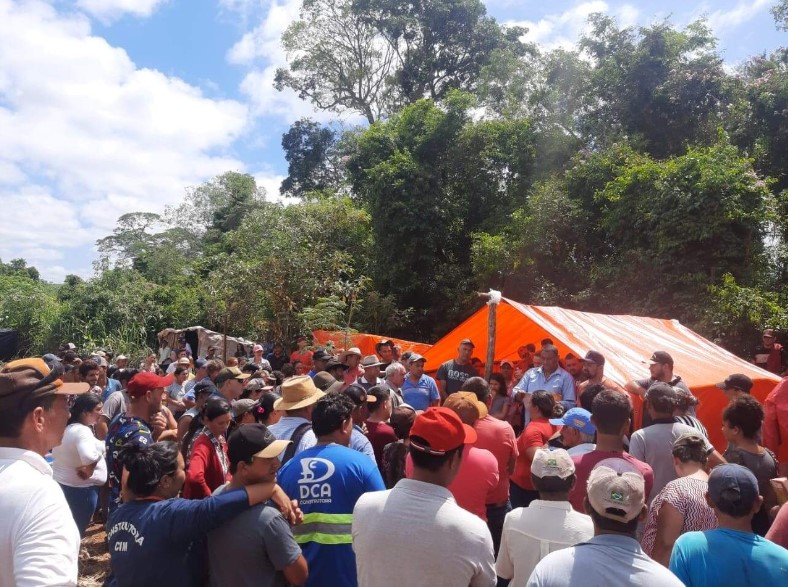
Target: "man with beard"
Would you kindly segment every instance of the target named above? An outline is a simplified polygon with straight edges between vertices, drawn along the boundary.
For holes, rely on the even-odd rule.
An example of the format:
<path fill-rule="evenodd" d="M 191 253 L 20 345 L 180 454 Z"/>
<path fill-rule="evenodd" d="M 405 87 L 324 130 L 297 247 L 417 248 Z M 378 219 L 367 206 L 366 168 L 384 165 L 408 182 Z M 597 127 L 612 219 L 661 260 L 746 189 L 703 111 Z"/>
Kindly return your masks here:
<path fill-rule="evenodd" d="M 644 398 L 647 391 L 652 385 L 658 382 L 663 382 L 675 387 L 679 388 L 688 395 L 693 395 L 688 387 L 682 380 L 680 376 L 674 375 L 674 361 L 670 354 L 664 351 L 656 351 L 652 355 L 649 361 L 650 378 L 646 379 L 632 380 L 626 384 L 625 389 L 630 392 Z M 642 418 L 642 427 L 648 426 L 652 421 L 647 411 L 644 411 Z M 695 416 L 694 408 L 689 409 L 689 415 Z"/>

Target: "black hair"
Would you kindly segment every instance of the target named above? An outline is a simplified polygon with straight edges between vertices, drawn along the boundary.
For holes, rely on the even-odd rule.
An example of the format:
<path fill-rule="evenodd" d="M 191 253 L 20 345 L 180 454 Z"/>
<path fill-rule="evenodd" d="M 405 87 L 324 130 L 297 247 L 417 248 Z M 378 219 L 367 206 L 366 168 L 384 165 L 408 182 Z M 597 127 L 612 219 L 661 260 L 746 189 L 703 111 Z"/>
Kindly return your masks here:
<path fill-rule="evenodd" d="M 175 474 L 178 469 L 178 448 L 177 443 L 170 441 L 161 441 L 150 445 L 128 444 L 123 447 L 119 455 L 119 459 L 128 471 L 127 486 L 137 497 L 146 497 L 151 495 L 155 492 L 162 477 Z"/>
<path fill-rule="evenodd" d="M 282 371 L 278 370 L 275 370 L 271 372 L 271 376 L 275 378 L 274 385 L 279 387 L 282 383 L 284 379 L 284 375 Z"/>
<path fill-rule="evenodd" d="M 557 476 L 546 476 L 541 478 L 532 474 L 531 479 L 534 485 L 535 489 L 541 493 L 552 494 L 566 493 L 571 490 L 575 479 L 575 474 L 570 475 L 567 479 L 562 479 Z"/>
<path fill-rule="evenodd" d="M 390 419 L 390 423 L 396 435 L 400 439 L 404 439 L 408 437 L 415 420 L 416 415 L 413 409 L 406 407 L 399 406 L 393 409 Z"/>
<path fill-rule="evenodd" d="M 458 452 L 461 459 L 463 454 L 464 444 L 448 451 L 443 455 L 435 455 L 417 449 L 411 444 L 409 447 L 409 453 L 411 456 L 414 467 L 422 468 L 434 473 L 438 471 Z M 415 435 L 412 439 L 422 446 L 429 447 L 429 443 L 424 439 Z"/>
<path fill-rule="evenodd" d="M 312 427 L 314 432 L 317 437 L 325 436 L 334 432 L 342 428 L 343 424 L 350 418 L 352 413 L 357 405 L 345 393 L 329 393 L 322 397 L 314 404 L 314 408 L 312 412 Z"/>
<path fill-rule="evenodd" d="M 185 372 L 188 371 L 188 368 L 180 366 L 174 370 L 173 374 L 177 376 L 180 375 Z"/>
<path fill-rule="evenodd" d="M 213 397 L 208 399 L 202 409 L 201 414 L 203 420 L 213 420 L 224 415 L 232 412 L 232 406 L 224 397 Z"/>
<path fill-rule="evenodd" d="M 474 393 L 480 402 L 485 402 L 490 392 L 488 381 L 481 377 L 475 376 L 466 379 L 461 386 L 460 391 L 468 391 Z"/>
<path fill-rule="evenodd" d="M 672 415 L 677 405 L 675 389 L 672 397 L 666 393 L 669 390 L 658 388 L 654 386 L 649 390 L 653 392 L 647 391 L 644 398 L 646 403 L 650 404 L 656 413 L 663 414 Z"/>
<path fill-rule="evenodd" d="M 139 369 L 120 369 L 116 374 L 115 378 L 123 385 L 128 383 L 133 377 L 139 373 Z"/>
<path fill-rule="evenodd" d="M 579 399 L 581 407 L 589 412 L 592 412 L 592 406 L 594 398 L 602 391 L 605 389 L 604 385 L 600 383 L 596 383 L 587 386 L 583 392 Z"/>
<path fill-rule="evenodd" d="M 80 377 L 85 378 L 90 371 L 99 370 L 99 364 L 93 360 L 90 359 L 83 361 L 79 367 L 79 371 Z"/>
<path fill-rule="evenodd" d="M 544 418 L 549 418 L 558 417 L 559 415 L 556 410 L 557 406 L 555 399 L 551 393 L 543 390 L 539 390 L 534 392 L 531 397 L 531 405 L 536 407 Z"/>
<path fill-rule="evenodd" d="M 695 462 L 705 466 L 708 458 L 707 453 L 707 444 L 705 439 L 699 434 L 682 439 L 682 444 L 672 446 L 672 455 L 678 458 L 682 463 Z"/>
<path fill-rule="evenodd" d="M 743 518 L 749 516 L 752 512 L 753 506 L 757 497 L 750 501 L 744 500 L 737 490 L 733 489 L 723 489 L 719 498 L 719 502 L 712 499 L 713 505 L 723 513 L 735 518 Z"/>
<path fill-rule="evenodd" d="M 115 366 L 109 366 L 107 370 L 107 377 L 115 379 L 114 375 L 120 370 Z"/>
<path fill-rule="evenodd" d="M 762 406 L 755 398 L 750 395 L 745 395 L 738 398 L 727 406 L 723 412 L 722 417 L 724 421 L 728 424 L 730 428 L 736 427 L 740 428 L 744 437 L 748 439 L 754 439 L 761 427 L 764 417 L 764 412 Z"/>
<path fill-rule="evenodd" d="M 497 393 L 498 395 L 507 396 L 508 398 L 508 392 L 507 385 L 506 381 L 504 377 L 501 373 L 492 373 L 490 376 L 490 381 L 495 380 L 499 383 L 499 389 Z M 479 401 L 484 401 L 483 399 Z"/>
<path fill-rule="evenodd" d="M 573 359 L 578 358 L 576 355 L 571 352 L 570 352 L 565 355 L 564 359 Z"/>
<path fill-rule="evenodd" d="M 554 346 L 554 341 L 550 338 L 549 337 L 541 340 L 541 345 L 543 348 L 549 346 Z"/>
<path fill-rule="evenodd" d="M 375 398 L 377 401 L 367 403 L 370 413 L 375 413 L 379 411 L 390 397 L 391 395 L 390 389 L 384 385 L 375 385 L 368 390 L 367 395 Z"/>
<path fill-rule="evenodd" d="M 252 374 L 256 373 L 257 370 L 258 372 L 258 367 L 255 363 L 249 362 L 247 362 L 241 369 L 243 373 L 248 373 Z"/>
<path fill-rule="evenodd" d="M 525 345 L 525 346 L 528 351 L 532 353 L 535 353 L 536 349 L 535 344 L 531 343 L 529 343 Z"/>
<path fill-rule="evenodd" d="M 67 425 L 80 422 L 80 419 L 83 413 L 92 412 L 102 401 L 101 397 L 97 394 L 93 393 L 87 393 L 77 396 L 73 404 L 70 409 L 70 417 L 67 423 Z"/>
<path fill-rule="evenodd" d="M 15 405 L 0 410 L 0 437 L 18 438 L 21 433 L 26 417 L 37 408 L 40 407 L 47 411 L 51 409 L 57 396 L 54 394 L 43 396 L 34 396 L 30 395 L 25 399 Z"/>
<path fill-rule="evenodd" d="M 610 389 L 604 389 L 594 398 L 591 410 L 595 425 L 598 433 L 607 434 L 618 434 L 630 418 L 631 408 L 629 397 L 623 393 Z"/>
<path fill-rule="evenodd" d="M 282 379 L 288 378 L 294 376 L 295 372 L 295 366 L 291 363 L 284 363 L 281 368 Z M 281 383 L 278 384 L 281 385 Z"/>
<path fill-rule="evenodd" d="M 600 515 L 589 503 L 589 514 L 593 522 L 595 527 L 607 531 L 625 534 L 634 534 L 637 530 L 639 520 L 637 516 L 628 522 L 620 522 Z M 610 509 L 609 513 L 616 515 L 623 515 L 626 513 L 622 510 L 614 509 Z"/>
<path fill-rule="evenodd" d="M 281 396 L 278 394 L 269 391 L 263 393 L 263 395 L 258 399 L 256 407 L 254 408 L 256 421 L 265 424 L 269 421 L 271 416 L 274 411 L 274 404 Z M 257 419 L 258 413 L 262 419 Z"/>

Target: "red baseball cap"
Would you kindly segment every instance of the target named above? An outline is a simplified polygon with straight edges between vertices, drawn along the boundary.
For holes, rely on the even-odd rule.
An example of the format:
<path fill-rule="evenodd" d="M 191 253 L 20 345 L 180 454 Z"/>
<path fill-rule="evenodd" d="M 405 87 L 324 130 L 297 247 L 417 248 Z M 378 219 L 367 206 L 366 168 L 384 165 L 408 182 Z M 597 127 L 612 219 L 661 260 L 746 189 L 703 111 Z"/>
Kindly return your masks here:
<path fill-rule="evenodd" d="M 149 391 L 159 388 L 163 388 L 171 384 L 174 380 L 174 375 L 159 376 L 151 372 L 140 372 L 133 377 L 128 383 L 127 388 L 127 393 L 129 397 L 136 398 L 141 397 Z"/>
<path fill-rule="evenodd" d="M 453 410 L 443 407 L 431 407 L 417 416 L 410 432 L 410 446 L 419 451 L 440 456 L 464 444 L 474 444 L 477 439 L 476 431 L 470 426 L 464 424 L 460 418 Z M 425 444 L 415 441 L 414 436 L 424 440 Z"/>

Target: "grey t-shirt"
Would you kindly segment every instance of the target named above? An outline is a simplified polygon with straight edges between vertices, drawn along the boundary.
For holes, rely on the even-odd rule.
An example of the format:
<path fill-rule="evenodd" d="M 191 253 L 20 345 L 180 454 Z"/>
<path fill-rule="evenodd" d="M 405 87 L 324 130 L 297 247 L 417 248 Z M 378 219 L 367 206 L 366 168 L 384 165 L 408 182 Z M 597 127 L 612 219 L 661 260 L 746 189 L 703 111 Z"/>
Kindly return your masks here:
<path fill-rule="evenodd" d="M 466 379 L 477 376 L 477 372 L 471 364 L 460 365 L 453 359 L 442 364 L 439 368 L 436 374 L 436 379 L 446 381 L 445 391 L 447 395 L 460 391 L 463 384 Z"/>
<path fill-rule="evenodd" d="M 118 415 L 125 413 L 127 402 L 127 397 L 124 390 L 119 390 L 112 393 L 103 404 L 102 413 L 111 423 Z"/>
<path fill-rule="evenodd" d="M 634 432 L 630 440 L 629 449 L 629 454 L 637 459 L 650 465 L 654 473 L 654 483 L 651 493 L 648 497 L 649 504 L 664 487 L 669 482 L 677 478 L 673 463 L 672 448 L 673 442 L 681 435 L 685 433 L 698 433 L 698 430 L 685 424 L 674 422 L 672 417 L 670 423 L 660 420 L 649 426 Z M 706 440 L 707 449 L 710 453 L 714 447 Z"/>
<path fill-rule="evenodd" d="M 237 587 L 286 587 L 288 584 L 283 575 L 282 570 L 296 561 L 301 554 L 301 550 L 294 538 L 287 522 L 277 509 L 260 503 L 231 519 L 208 534 L 208 547 L 210 570 L 210 584 L 214 587 L 232 586 Z M 227 484 L 214 490 L 214 496 L 226 490 Z"/>

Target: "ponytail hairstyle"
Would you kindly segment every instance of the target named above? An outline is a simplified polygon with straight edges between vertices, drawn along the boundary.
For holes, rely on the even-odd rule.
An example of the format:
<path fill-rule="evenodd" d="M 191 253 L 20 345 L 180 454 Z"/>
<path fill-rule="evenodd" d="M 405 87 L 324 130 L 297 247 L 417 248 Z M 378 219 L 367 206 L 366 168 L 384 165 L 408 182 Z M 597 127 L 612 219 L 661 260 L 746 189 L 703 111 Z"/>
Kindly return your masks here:
<path fill-rule="evenodd" d="M 93 411 L 96 407 L 102 403 L 101 397 L 95 393 L 87 393 L 77 396 L 70 410 L 70 417 L 66 425 L 68 425 L 81 422 L 80 421 L 82 414 Z"/>
<path fill-rule="evenodd" d="M 224 414 L 232 412 L 232 408 L 229 402 L 223 397 L 210 397 L 204 404 L 199 412 L 191 421 L 187 432 L 184 436 L 181 444 L 181 448 L 184 459 L 188 463 L 193 442 L 197 434 L 205 425 L 205 420 L 212 420 Z"/>
<path fill-rule="evenodd" d="M 128 472 L 127 487 L 138 497 L 147 497 L 154 494 L 162 477 L 175 474 L 178 469 L 178 448 L 177 443 L 170 441 L 162 441 L 149 445 L 127 444 L 121 450 L 119 457 L 121 462 Z"/>
<path fill-rule="evenodd" d="M 531 399 L 531 404 L 538 409 L 543 418 L 548 418 L 558 417 L 557 404 L 552 394 L 546 391 L 541 390 L 533 393 Z"/>

